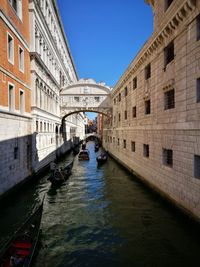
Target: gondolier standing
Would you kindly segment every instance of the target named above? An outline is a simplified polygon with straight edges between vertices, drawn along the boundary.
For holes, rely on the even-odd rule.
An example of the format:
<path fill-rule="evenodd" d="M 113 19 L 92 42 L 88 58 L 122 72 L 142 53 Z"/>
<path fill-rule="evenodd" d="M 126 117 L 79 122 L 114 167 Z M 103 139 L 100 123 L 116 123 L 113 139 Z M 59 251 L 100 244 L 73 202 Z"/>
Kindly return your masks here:
<path fill-rule="evenodd" d="M 55 162 L 56 161 L 52 161 L 50 164 L 50 169 L 51 173 L 54 173 L 57 167 L 57 166 Z"/>

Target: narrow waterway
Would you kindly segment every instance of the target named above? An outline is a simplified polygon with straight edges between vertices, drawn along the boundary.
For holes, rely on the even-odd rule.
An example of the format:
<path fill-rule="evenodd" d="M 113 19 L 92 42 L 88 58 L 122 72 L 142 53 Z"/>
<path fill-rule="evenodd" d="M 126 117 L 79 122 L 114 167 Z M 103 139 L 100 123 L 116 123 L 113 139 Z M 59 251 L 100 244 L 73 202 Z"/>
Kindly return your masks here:
<path fill-rule="evenodd" d="M 200 266 L 200 259 L 199 255 L 200 247 L 200 228 L 163 201 L 109 157 L 108 162 L 101 167 L 97 167 L 96 158 L 97 153 L 94 152 L 94 142 L 88 142 L 87 147 L 90 151 L 91 161 L 79 161 L 75 157 L 73 172 L 68 181 L 59 188 L 52 188 L 47 180 L 48 174 L 38 181 L 25 186 L 6 202 L 2 202 L 0 208 L 0 246 L 4 242 L 40 201 L 46 192 L 41 228 L 42 228 L 41 239 L 42 244 L 34 263 L 34 267 L 42 267 L 87 266 L 91 267 L 102 266 L 143 266 L 147 267 L 174 266 Z M 62 166 L 71 159 L 73 155 L 69 155 L 59 164 Z"/>

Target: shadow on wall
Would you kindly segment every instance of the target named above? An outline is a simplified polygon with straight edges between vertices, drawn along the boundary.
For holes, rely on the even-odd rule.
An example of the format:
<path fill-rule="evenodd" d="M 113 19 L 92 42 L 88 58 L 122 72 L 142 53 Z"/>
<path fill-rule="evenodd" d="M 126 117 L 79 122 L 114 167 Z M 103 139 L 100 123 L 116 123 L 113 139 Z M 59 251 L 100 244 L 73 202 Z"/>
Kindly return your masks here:
<path fill-rule="evenodd" d="M 43 149 L 38 149 L 38 133 L 34 133 L 34 134 L 21 137 L 17 137 L 0 142 L 0 199 L 6 193 L 10 192 L 9 191 L 33 176 L 46 168 L 50 162 L 60 157 L 72 148 L 74 141 L 75 140 L 71 139 L 66 141 L 60 145 L 58 145 L 58 142 L 51 144 L 46 144 L 46 147 Z M 46 149 L 46 151 L 44 154 L 44 149 Z"/>

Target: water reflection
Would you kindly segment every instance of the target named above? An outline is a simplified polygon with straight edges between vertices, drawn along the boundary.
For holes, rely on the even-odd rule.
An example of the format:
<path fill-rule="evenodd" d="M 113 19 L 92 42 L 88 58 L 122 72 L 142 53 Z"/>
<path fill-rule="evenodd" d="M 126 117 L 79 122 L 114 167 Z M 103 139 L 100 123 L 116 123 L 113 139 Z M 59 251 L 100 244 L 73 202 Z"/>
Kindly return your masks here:
<path fill-rule="evenodd" d="M 175 266 L 195 266 L 200 264 L 198 254 L 200 247 L 198 236 L 200 227 L 195 227 L 191 222 L 170 207 L 156 195 L 146 188 L 127 172 L 111 159 L 104 165 L 97 167 L 96 158 L 97 153 L 94 152 L 94 143 L 90 142 L 88 146 L 90 153 L 91 161 L 79 161 L 75 158 L 72 175 L 62 186 L 55 188 L 47 181 L 48 175 L 40 179 L 36 184 L 28 186 L 22 193 L 0 208 L 3 215 L 0 220 L 0 232 L 4 239 L 13 231 L 15 223 L 19 224 L 39 201 L 46 192 L 42 222 L 42 234 L 41 238 L 43 245 L 35 260 L 34 267 L 81 266 Z M 71 154 L 59 164 L 62 166 L 71 160 Z"/>

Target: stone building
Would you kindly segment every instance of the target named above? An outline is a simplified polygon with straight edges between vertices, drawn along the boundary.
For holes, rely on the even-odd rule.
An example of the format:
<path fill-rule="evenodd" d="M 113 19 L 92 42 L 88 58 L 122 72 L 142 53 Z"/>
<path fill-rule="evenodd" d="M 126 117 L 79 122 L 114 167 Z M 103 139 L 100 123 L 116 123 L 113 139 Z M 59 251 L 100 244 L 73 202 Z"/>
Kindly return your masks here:
<path fill-rule="evenodd" d="M 35 151 L 33 151 L 33 161 L 34 171 L 37 171 L 55 158 L 55 154 L 59 155 L 61 151 L 69 149 L 72 140 L 65 140 L 65 146 L 63 147 L 63 140 L 62 131 L 66 130 L 61 127 L 60 98 L 60 91 L 66 86 L 77 81 L 77 75 L 62 24 L 56 4 L 56 1 L 50 0 L 51 1 L 43 0 L 37 1 L 30 1 L 29 7 L 30 17 L 31 45 L 30 49 L 31 65 L 32 101 L 33 130 L 34 132 L 33 137 L 35 144 Z M 66 121 L 65 126 L 69 128 L 71 123 Z M 75 115 L 73 115 L 72 121 L 76 120 Z M 71 131 L 73 131 L 73 125 Z"/>
<path fill-rule="evenodd" d="M 149 0 L 145 2 L 150 4 L 153 9 L 154 17 L 154 32 L 128 67 L 117 83 L 111 95 L 113 112 L 112 123 L 104 129 L 104 145 L 109 152 L 123 164 L 147 183 L 188 213 L 200 220 L 200 1 L 190 0 Z"/>
<path fill-rule="evenodd" d="M 0 0 L 0 85 L 0 195 L 21 181 L 31 173 L 31 135 L 32 131 L 31 126 L 31 94 L 30 71 L 29 42 L 30 44 L 29 23 L 28 0 Z"/>

